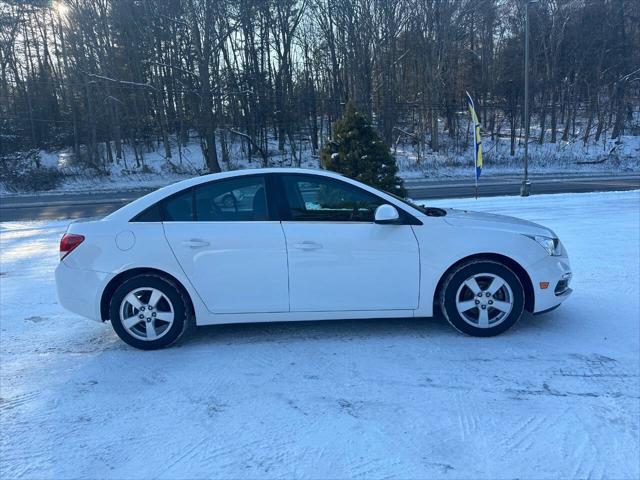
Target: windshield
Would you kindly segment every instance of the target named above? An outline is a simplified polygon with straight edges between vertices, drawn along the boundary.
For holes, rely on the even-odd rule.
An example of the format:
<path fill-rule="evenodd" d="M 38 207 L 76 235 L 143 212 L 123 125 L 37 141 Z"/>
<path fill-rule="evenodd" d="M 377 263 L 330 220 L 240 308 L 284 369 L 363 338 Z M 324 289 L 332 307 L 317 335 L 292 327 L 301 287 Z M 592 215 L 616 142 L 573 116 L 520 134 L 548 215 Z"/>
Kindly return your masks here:
<path fill-rule="evenodd" d="M 438 208 L 430 207 L 419 205 L 408 199 L 403 198 L 397 195 L 390 192 L 384 191 L 386 193 L 402 203 L 411 207 L 429 216 L 442 216 L 446 215 L 446 211 L 442 209 Z"/>
<path fill-rule="evenodd" d="M 424 213 L 427 213 L 427 209 L 425 206 L 419 205 L 408 199 L 403 198 L 397 195 L 387 191 L 384 192 L 386 193 L 394 198 L 399 201 L 407 205 Z"/>

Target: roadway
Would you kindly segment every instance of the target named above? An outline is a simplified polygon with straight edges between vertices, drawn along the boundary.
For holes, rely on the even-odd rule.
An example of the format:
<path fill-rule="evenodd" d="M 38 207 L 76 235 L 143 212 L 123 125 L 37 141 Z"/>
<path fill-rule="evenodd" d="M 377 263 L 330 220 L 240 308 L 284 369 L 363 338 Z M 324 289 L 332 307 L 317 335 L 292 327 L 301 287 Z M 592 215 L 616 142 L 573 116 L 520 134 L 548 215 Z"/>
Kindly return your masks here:
<path fill-rule="evenodd" d="M 104 216 L 135 199 L 149 192 L 148 189 L 123 191 L 50 193 L 46 194 L 6 196 L 0 197 L 0 221 L 46 220 L 67 218 L 71 219 Z M 532 175 L 531 195 L 541 194 L 627 190 L 640 189 L 640 173 L 612 175 L 600 174 Z M 474 196 L 475 190 L 473 180 L 450 179 L 409 179 L 404 183 L 412 199 L 454 198 Z M 518 195 L 522 177 L 503 175 L 481 177 L 478 190 L 478 196 L 493 196 Z"/>

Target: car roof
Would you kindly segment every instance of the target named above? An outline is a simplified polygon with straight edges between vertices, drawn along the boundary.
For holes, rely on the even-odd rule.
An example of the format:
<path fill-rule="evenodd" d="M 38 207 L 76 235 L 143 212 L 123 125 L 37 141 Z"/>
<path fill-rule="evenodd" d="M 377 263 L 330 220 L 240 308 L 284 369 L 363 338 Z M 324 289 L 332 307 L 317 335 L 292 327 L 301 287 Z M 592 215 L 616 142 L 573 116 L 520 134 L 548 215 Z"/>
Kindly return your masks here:
<path fill-rule="evenodd" d="M 391 203 L 398 206 L 397 200 L 384 192 L 335 172 L 320 169 L 285 167 L 273 167 L 269 168 L 253 168 L 202 175 L 177 182 L 161 188 L 135 200 L 105 217 L 104 220 L 117 220 L 128 221 L 143 210 L 157 202 L 173 194 L 188 188 L 213 181 L 228 178 L 261 174 L 285 174 L 289 173 L 308 174 L 338 179 L 364 189 L 384 198 Z M 402 208 L 408 208 L 402 204 Z"/>

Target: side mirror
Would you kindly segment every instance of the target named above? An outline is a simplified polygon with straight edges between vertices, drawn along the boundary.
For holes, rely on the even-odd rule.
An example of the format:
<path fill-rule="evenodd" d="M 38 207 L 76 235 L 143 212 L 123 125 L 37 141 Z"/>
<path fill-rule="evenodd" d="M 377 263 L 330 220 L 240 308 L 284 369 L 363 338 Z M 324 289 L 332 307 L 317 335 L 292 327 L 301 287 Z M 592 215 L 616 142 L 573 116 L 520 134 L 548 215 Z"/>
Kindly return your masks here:
<path fill-rule="evenodd" d="M 400 218 L 397 210 L 394 206 L 387 204 L 383 204 L 376 208 L 374 219 L 375 223 L 380 224 L 391 224 L 398 223 Z"/>

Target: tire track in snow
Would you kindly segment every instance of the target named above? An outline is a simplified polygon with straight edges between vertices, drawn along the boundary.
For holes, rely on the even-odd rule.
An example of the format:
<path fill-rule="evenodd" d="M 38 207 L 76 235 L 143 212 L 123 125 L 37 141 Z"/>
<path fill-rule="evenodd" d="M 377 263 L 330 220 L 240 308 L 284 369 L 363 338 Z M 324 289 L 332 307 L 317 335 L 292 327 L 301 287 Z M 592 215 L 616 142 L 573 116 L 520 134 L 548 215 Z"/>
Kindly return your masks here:
<path fill-rule="evenodd" d="M 206 443 L 209 439 L 206 437 L 192 444 L 184 451 L 177 455 L 174 455 L 174 458 L 169 458 L 168 464 L 162 471 L 162 472 L 153 476 L 154 479 L 161 478 L 166 473 L 170 471 L 173 467 L 177 465 L 188 457 L 194 456 L 194 453 L 198 452 L 199 447 Z M 222 448 L 217 449 L 222 451 Z"/>
<path fill-rule="evenodd" d="M 477 430 L 478 422 L 477 416 L 469 413 L 468 398 L 457 392 L 455 395 L 458 425 L 460 430 L 461 439 L 464 441 L 472 437 Z"/>
<path fill-rule="evenodd" d="M 3 397 L 0 397 L 0 412 L 5 412 L 22 406 L 36 399 L 41 395 L 41 391 L 34 391 L 16 395 L 17 396 L 7 399 Z"/>
<path fill-rule="evenodd" d="M 9 450 L 5 447 L 1 448 L 2 452 L 0 466 L 0 478 L 7 479 L 28 478 L 40 477 L 43 471 L 47 471 L 47 466 L 51 464 L 51 457 L 42 451 L 33 449 L 23 445 L 23 448 L 16 450 Z"/>
<path fill-rule="evenodd" d="M 565 438 L 573 448 L 568 459 L 571 462 L 575 465 L 570 476 L 572 478 L 593 478 L 593 474 L 597 467 L 604 467 L 598 464 L 596 459 L 600 457 L 598 449 L 595 443 L 594 443 L 588 430 L 584 428 L 582 420 L 573 412 L 569 413 L 575 420 L 576 429 L 572 433 L 571 438 Z"/>
<path fill-rule="evenodd" d="M 527 417 L 523 420 L 516 424 L 515 428 L 510 432 L 498 443 L 499 447 L 497 453 L 502 460 L 513 455 L 514 453 L 519 454 L 528 450 L 533 446 L 535 437 L 540 433 L 547 424 L 549 420 L 549 415 L 532 415 Z"/>
<path fill-rule="evenodd" d="M 393 472 L 397 466 L 401 465 L 401 462 L 397 460 L 390 460 L 388 457 L 383 459 L 379 458 L 367 459 L 367 460 L 360 458 L 364 461 L 349 465 L 349 471 L 348 476 L 352 478 L 362 478 L 366 479 L 377 478 L 393 478 Z M 379 475 L 383 471 L 390 472 L 385 475 Z"/>

